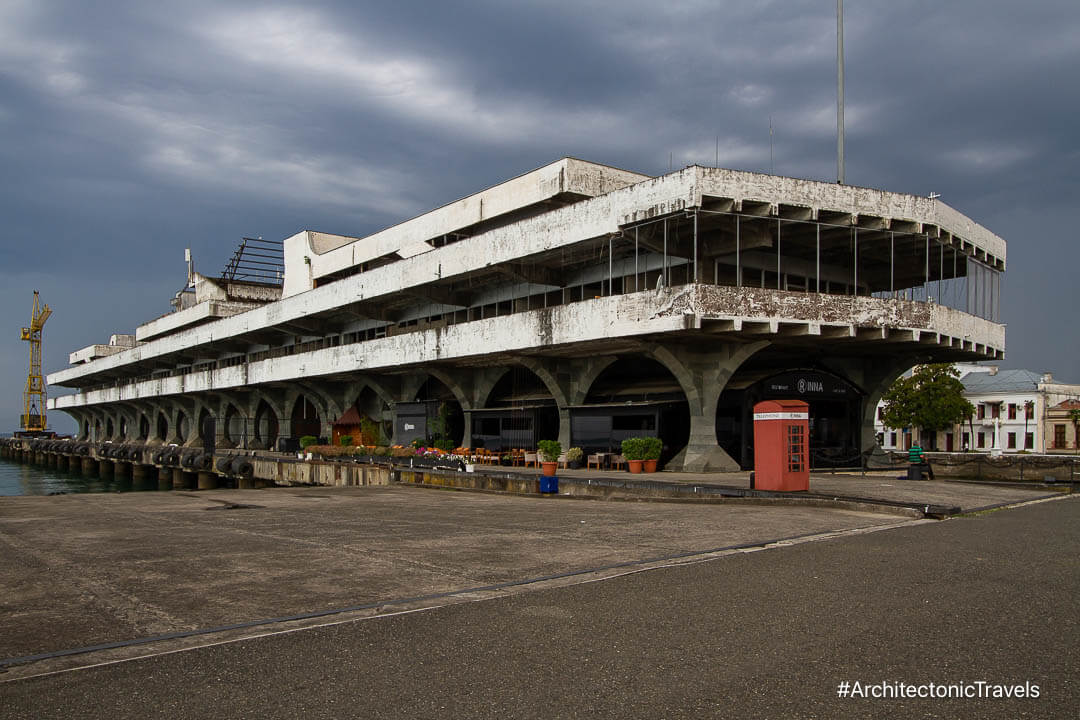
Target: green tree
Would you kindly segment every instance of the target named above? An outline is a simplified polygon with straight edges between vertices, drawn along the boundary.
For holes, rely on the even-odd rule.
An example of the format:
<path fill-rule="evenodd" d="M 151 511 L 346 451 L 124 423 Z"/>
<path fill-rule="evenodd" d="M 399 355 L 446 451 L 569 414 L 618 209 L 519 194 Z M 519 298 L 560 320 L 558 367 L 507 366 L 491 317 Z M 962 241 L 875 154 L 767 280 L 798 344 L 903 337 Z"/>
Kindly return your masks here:
<path fill-rule="evenodd" d="M 897 429 L 914 427 L 933 432 L 946 430 L 962 423 L 974 413 L 975 407 L 963 396 L 964 387 L 955 368 L 948 363 L 916 366 L 911 376 L 898 379 L 884 395 L 883 421 L 886 426 Z"/>

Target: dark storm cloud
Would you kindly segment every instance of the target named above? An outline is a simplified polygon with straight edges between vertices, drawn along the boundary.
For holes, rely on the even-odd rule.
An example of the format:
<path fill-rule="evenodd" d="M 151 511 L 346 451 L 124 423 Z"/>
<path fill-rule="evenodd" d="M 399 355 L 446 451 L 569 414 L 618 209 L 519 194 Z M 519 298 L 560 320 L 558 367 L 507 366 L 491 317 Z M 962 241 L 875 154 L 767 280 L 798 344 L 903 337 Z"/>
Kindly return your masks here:
<path fill-rule="evenodd" d="M 694 162 L 732 167 L 831 181 L 835 179 L 835 4 L 829 0 L 768 2 L 563 2 L 203 2 L 169 3 L 12 0 L 0 6 L 0 190 L 3 194 L 2 301 L 15 312 L 0 359 L 0 406 L 14 419 L 24 379 L 23 349 L 14 340 L 36 286 L 57 311 L 46 332 L 46 370 L 63 368 L 67 352 L 160 315 L 183 280 L 183 248 L 192 247 L 199 268 L 216 271 L 242 234 L 282 238 L 302 228 L 361 235 L 569 154 L 653 174 Z M 1080 343 L 1066 313 L 1078 298 L 1071 276 L 1079 258 L 1070 221 L 1077 194 L 1076 68 L 1080 66 L 1080 15 L 1073 2 L 878 2 L 847 3 L 847 182 L 924 195 L 931 191 L 1010 241 L 1003 314 L 1008 324 L 1009 365 L 1052 370 L 1080 382 Z"/>

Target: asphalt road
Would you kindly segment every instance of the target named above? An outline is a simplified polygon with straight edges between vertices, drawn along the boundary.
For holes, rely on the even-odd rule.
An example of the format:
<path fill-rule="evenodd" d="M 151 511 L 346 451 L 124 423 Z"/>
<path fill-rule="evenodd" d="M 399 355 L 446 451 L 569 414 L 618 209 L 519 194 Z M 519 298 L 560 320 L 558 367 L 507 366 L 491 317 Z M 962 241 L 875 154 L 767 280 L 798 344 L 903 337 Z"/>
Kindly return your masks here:
<path fill-rule="evenodd" d="M 1077 600 L 1080 578 L 1080 497 L 978 515 L 729 556 L 697 564 L 651 570 L 608 580 L 248 640 L 41 677 L 0 682 L 0 718 L 119 718 L 560 717 L 761 717 L 784 718 L 886 717 L 1075 718 L 1080 707 L 1080 611 Z M 1037 684 L 1038 699 L 843 699 L 836 696 L 839 683 L 861 682 Z"/>

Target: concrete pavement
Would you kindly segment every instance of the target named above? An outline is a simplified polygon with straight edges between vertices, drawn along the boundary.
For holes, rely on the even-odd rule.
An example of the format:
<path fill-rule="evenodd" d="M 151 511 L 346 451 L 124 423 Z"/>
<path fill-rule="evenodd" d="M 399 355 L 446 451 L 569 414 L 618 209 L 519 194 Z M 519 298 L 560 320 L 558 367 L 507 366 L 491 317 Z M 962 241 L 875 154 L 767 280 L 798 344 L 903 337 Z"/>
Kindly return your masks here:
<path fill-rule="evenodd" d="M 1080 499 L 1069 498 L 940 522 L 915 522 L 888 530 L 723 557 L 718 560 L 625 575 L 614 579 L 273 636 L 0 684 L 0 700 L 7 718 L 258 717 L 262 718 L 421 717 L 700 717 L 781 718 L 888 717 L 1073 718 L 1080 703 L 1080 616 L 1073 601 L 1080 581 L 1075 549 L 1080 541 Z M 840 699 L 836 693 L 841 682 L 1035 684 L 1041 693 L 1038 699 Z"/>
<path fill-rule="evenodd" d="M 402 601 L 454 591 L 470 597 L 511 592 L 514 588 L 489 589 L 478 595 L 473 589 L 737 545 L 854 528 L 871 528 L 905 521 L 897 516 L 819 508 L 629 503 L 447 492 L 399 487 L 299 488 L 5 498 L 0 505 L 0 572 L 5 589 L 0 598 L 4 627 L 0 637 L 0 660 L 373 604 L 363 612 L 374 615 L 388 602 L 391 610 L 448 602 L 444 599 Z M 182 647 L 201 639 L 154 642 L 154 648 Z M 49 662 L 51 668 L 91 661 L 81 656 Z M 261 628 L 236 628 L 222 637 L 256 633 Z M 97 653 L 110 658 L 139 650 Z"/>

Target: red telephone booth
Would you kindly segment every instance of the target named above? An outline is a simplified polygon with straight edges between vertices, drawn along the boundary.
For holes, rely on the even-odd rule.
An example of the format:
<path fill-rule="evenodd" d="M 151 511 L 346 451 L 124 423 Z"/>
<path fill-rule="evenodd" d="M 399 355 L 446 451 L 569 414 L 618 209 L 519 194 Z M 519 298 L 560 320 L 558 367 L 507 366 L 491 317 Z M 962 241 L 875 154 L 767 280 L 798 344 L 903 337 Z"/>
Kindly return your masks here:
<path fill-rule="evenodd" d="M 755 488 L 759 489 L 783 491 L 809 491 L 808 429 L 809 407 L 807 403 L 795 400 L 771 400 L 757 403 L 754 407 L 754 428 Z"/>

